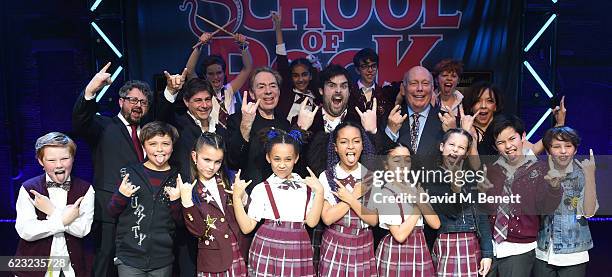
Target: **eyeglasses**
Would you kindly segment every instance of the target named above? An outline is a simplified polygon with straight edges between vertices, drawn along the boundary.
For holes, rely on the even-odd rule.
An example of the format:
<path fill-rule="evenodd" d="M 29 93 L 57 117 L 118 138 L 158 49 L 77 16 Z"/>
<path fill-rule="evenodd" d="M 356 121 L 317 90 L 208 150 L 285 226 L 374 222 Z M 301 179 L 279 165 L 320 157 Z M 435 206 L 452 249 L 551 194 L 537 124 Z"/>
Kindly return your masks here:
<path fill-rule="evenodd" d="M 372 63 L 370 64 L 363 64 L 359 65 L 359 67 L 361 70 L 365 70 L 369 69 L 374 70 L 378 68 L 378 64 L 376 63 Z"/>
<path fill-rule="evenodd" d="M 127 100 L 130 104 L 135 105 L 139 103 L 142 105 L 140 106 L 148 106 L 148 100 L 146 99 L 140 99 L 136 97 L 121 97 L 121 99 Z"/>

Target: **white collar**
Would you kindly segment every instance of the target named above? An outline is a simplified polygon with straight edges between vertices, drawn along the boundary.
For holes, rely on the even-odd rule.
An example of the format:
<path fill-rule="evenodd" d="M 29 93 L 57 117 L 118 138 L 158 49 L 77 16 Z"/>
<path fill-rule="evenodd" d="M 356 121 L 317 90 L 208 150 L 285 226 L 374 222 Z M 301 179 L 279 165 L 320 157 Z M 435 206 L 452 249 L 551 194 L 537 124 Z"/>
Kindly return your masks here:
<path fill-rule="evenodd" d="M 195 117 L 190 111 L 187 111 L 187 113 L 194 121 L 198 127 L 202 128 L 202 124 L 200 120 Z M 214 120 L 209 120 L 208 125 L 208 132 L 214 132 L 216 131 L 216 127 L 214 123 Z"/>
<path fill-rule="evenodd" d="M 360 81 L 362 80 L 358 80 L 357 84 L 359 89 L 360 89 L 360 90 L 364 88 L 369 89 L 371 89 L 373 92 L 376 86 L 376 82 L 373 82 L 371 86 L 367 87 Z"/>
<path fill-rule="evenodd" d="M 350 175 L 357 180 L 361 179 L 363 175 L 367 172 L 367 169 L 360 163 L 358 163 L 358 165 L 356 169 L 351 172 L 348 172 L 343 169 L 340 165 L 340 163 L 337 163 L 334 169 L 336 174 L 337 179 L 344 179 L 348 177 Z"/>
<path fill-rule="evenodd" d="M 118 117 L 123 123 L 125 125 L 129 127 L 130 125 L 130 124 L 124 117 L 120 112 L 118 115 Z M 139 127 L 138 125 L 137 129 Z"/>
<path fill-rule="evenodd" d="M 288 179 L 294 182 L 301 182 L 304 180 L 296 173 L 291 173 L 291 178 L 284 179 L 279 177 L 275 174 L 274 173 L 266 179 L 267 182 L 271 184 L 279 184 Z"/>

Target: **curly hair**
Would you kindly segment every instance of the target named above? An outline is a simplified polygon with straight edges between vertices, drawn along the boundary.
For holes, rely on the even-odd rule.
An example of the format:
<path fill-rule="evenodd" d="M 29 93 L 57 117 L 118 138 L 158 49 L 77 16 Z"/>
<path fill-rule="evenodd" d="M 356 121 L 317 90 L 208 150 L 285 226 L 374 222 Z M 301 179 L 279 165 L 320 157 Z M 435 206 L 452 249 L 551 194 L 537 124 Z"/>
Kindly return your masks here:
<path fill-rule="evenodd" d="M 339 157 L 336 151 L 335 152 L 335 147 L 337 136 L 340 130 L 347 127 L 353 127 L 358 129 L 361 135 L 362 140 L 363 144 L 363 149 L 360 158 L 360 163 L 368 163 L 374 159 L 375 149 L 368 136 L 364 129 L 359 125 L 350 121 L 344 121 L 338 125 L 329 137 L 327 152 L 327 167 L 325 171 L 328 183 L 332 191 L 335 192 L 339 189 L 335 182 L 336 176 L 335 167 L 339 161 Z M 340 200 L 336 196 L 336 201 Z"/>

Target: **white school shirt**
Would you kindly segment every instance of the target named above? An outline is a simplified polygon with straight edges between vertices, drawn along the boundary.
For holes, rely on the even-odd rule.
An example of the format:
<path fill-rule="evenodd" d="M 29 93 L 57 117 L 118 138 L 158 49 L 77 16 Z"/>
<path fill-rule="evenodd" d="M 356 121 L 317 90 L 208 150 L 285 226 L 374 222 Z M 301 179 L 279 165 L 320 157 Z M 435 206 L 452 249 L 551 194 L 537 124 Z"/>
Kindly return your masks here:
<path fill-rule="evenodd" d="M 357 180 L 360 180 L 367 173 L 367 169 L 360 162 L 354 171 L 350 172 L 345 171 L 338 163 L 334 168 L 336 175 L 336 179 L 344 179 L 351 175 Z M 327 171 L 323 171 L 319 176 L 319 180 L 324 190 L 324 200 L 328 202 L 331 206 L 338 204 L 333 194 L 330 186 L 327 179 L 326 172 Z M 361 228 L 367 228 L 369 225 L 361 219 Z M 345 186 L 345 187 L 349 192 L 353 192 L 353 187 L 349 185 Z M 364 206 L 369 207 L 372 202 L 370 198 Z"/>
<path fill-rule="evenodd" d="M 405 221 L 406 220 L 415 213 L 414 204 L 408 203 L 393 203 L 377 201 L 377 200 L 388 199 L 395 196 L 397 194 L 403 194 L 402 190 L 391 184 L 385 184 L 384 187 L 378 188 L 373 188 L 373 194 L 379 193 L 383 196 L 380 199 L 374 196 L 372 197 L 375 201 L 374 206 L 377 208 L 379 216 L 379 227 L 389 230 L 389 225 L 398 226 L 402 224 L 402 220 L 401 211 L 399 207 L 401 204 L 403 211 Z M 415 226 L 424 226 L 422 214 L 417 221 Z"/>
<path fill-rule="evenodd" d="M 202 183 L 203 183 L 205 189 L 212 195 L 213 199 L 217 204 L 223 213 L 225 213 L 223 207 L 221 200 L 219 191 L 219 187 L 217 183 L 215 178 L 214 177 Z"/>
<path fill-rule="evenodd" d="M 28 198 L 31 199 L 29 193 L 21 186 L 16 205 L 17 214 L 15 227 L 17 232 L 21 238 L 27 241 L 34 241 L 48 237 L 53 236 L 50 253 L 49 256 L 56 256 L 69 257 L 69 255 L 64 233 L 65 232 L 81 239 L 90 232 L 93 220 L 94 206 L 94 189 L 90 186 L 83 199 L 80 206 L 79 215 L 71 224 L 64 226 L 62 221 L 62 217 L 67 201 L 68 192 L 61 188 L 48 188 L 49 198 L 55 207 L 55 210 L 51 216 L 47 216 L 47 220 L 37 220 L 36 209 Z M 69 262 L 68 270 L 63 272 L 66 277 L 74 277 L 76 273 Z M 44 276 L 59 276 L 60 270 L 48 272 Z M 50 177 L 46 174 L 46 181 L 51 181 Z"/>
<path fill-rule="evenodd" d="M 215 124 L 216 125 L 219 121 L 219 115 L 221 104 L 225 106 L 228 116 L 234 114 L 235 112 L 236 99 L 234 96 L 234 91 L 230 83 L 226 83 L 221 91 L 215 92 L 216 97 L 212 97 L 212 101 L 213 107 L 210 116 L 210 120 L 211 124 Z M 224 103 L 220 103 L 218 100 L 221 96 L 222 91 L 224 94 Z"/>
<path fill-rule="evenodd" d="M 290 180 L 301 186 L 297 189 L 290 188 L 286 190 L 279 187 L 283 186 L 282 182 L 287 179 L 282 179 L 273 174 L 266 179 L 270 186 L 280 217 L 279 221 L 290 222 L 304 222 L 304 206 L 306 208 L 306 214 L 311 210 L 314 197 L 312 190 L 310 200 L 306 207 L 307 194 L 307 186 L 302 178 L 297 173 L 292 173 Z M 253 190 L 250 195 L 251 201 L 248 208 L 248 216 L 257 221 L 264 219 L 276 220 L 265 186 L 264 182 L 260 182 Z"/>

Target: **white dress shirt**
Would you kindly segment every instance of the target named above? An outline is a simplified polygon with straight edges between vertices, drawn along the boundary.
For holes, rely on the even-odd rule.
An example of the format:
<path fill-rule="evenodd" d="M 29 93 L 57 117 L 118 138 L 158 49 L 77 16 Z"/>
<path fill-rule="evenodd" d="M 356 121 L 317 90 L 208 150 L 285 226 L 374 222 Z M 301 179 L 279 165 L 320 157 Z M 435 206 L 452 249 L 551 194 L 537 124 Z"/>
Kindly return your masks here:
<path fill-rule="evenodd" d="M 292 173 L 290 180 L 300 185 L 300 187 L 296 189 L 291 188 L 287 189 L 280 188 L 286 179 L 282 179 L 273 174 L 266 179 L 270 186 L 280 217 L 279 221 L 294 222 L 304 222 L 305 218 L 304 213 L 306 207 L 306 213 L 310 212 L 314 198 L 314 192 L 311 191 L 310 201 L 308 201 L 308 206 L 306 206 L 307 194 L 307 186 L 302 178 L 297 173 Z M 264 219 L 268 219 L 275 220 L 275 218 L 265 186 L 264 182 L 257 185 L 253 190 L 250 196 L 251 200 L 248 210 L 248 216 L 257 221 Z"/>
<path fill-rule="evenodd" d="M 20 188 L 16 206 L 17 215 L 15 227 L 17 232 L 21 238 L 27 241 L 34 241 L 48 237 L 53 236 L 50 253 L 49 256 L 58 256 L 69 257 L 68 250 L 64 234 L 64 232 L 79 238 L 82 238 L 90 232 L 93 219 L 94 207 L 94 191 L 91 185 L 80 204 L 79 215 L 73 222 L 68 225 L 64 226 L 62 220 L 62 216 L 66 207 L 68 192 L 61 188 L 48 188 L 49 198 L 55 207 L 55 211 L 45 220 L 37 220 L 36 209 L 30 200 L 30 194 L 22 187 Z M 69 266 L 67 271 L 63 271 L 66 277 L 71 277 L 75 276 L 72 266 Z M 59 276 L 59 270 L 57 271 L 47 272 L 45 276 Z M 46 174 L 46 181 L 51 181 L 50 177 Z"/>

